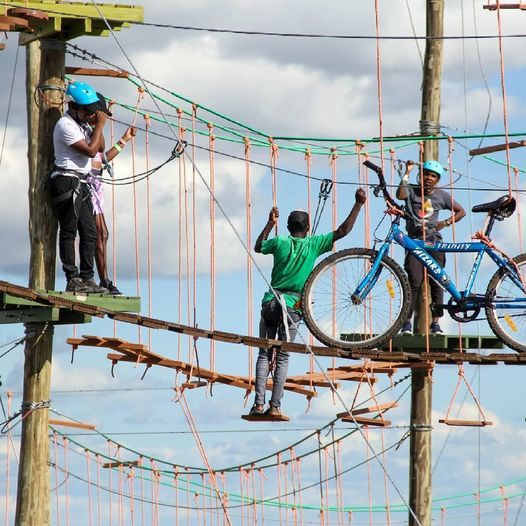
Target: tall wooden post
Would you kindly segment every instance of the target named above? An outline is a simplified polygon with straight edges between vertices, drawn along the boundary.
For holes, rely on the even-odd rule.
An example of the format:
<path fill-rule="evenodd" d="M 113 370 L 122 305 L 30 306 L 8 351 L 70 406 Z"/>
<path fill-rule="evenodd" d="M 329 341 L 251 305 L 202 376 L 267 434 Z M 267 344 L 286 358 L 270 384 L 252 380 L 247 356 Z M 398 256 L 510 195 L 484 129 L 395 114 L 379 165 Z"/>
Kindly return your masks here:
<path fill-rule="evenodd" d="M 424 369 L 412 369 L 411 405 L 410 458 L 410 486 L 409 503 L 413 513 L 409 514 L 408 525 L 413 525 L 431 526 L 432 482 L 431 478 L 432 446 L 431 422 L 432 406 L 432 384 L 431 373 Z M 443 44 L 443 28 L 444 0 L 426 0 L 426 36 L 440 38 L 427 40 L 423 72 L 422 97 L 420 131 L 423 136 L 435 135 L 439 133 Z M 429 331 L 428 323 L 430 319 L 429 310 L 429 299 L 421 290 L 422 295 L 417 315 L 416 332 L 423 335 Z M 426 141 L 424 147 L 424 159 L 438 159 L 438 141 Z"/>
<path fill-rule="evenodd" d="M 27 45 L 26 75 L 28 128 L 29 204 L 29 234 L 31 247 L 29 277 L 29 288 L 53 290 L 55 278 L 56 240 L 56 225 L 46 185 L 54 161 L 52 137 L 54 127 L 63 110 L 60 104 L 62 93 L 49 87 L 64 87 L 65 48 L 63 40 L 41 39 Z M 50 502 L 48 409 L 44 407 L 29 412 L 22 422 L 22 430 L 15 525 L 23 526 L 46 526 L 50 524 Z M 26 336 L 23 395 L 23 408 L 32 403 L 42 403 L 45 407 L 50 398 L 52 343 L 52 327 L 42 323 L 26 324 Z M 46 97 L 39 96 L 39 87 L 44 93 Z"/>

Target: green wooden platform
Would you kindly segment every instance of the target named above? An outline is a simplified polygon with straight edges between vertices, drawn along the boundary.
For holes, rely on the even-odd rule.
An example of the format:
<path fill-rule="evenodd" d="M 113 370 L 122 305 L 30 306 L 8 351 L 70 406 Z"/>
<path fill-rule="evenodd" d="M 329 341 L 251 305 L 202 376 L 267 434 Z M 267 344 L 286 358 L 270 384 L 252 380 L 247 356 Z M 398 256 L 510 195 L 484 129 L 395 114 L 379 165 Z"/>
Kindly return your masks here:
<path fill-rule="evenodd" d="M 93 316 L 62 307 L 52 306 L 46 306 L 30 300 L 13 296 L 7 293 L 0 293 L 0 324 L 16 323 L 47 322 L 57 324 L 90 323 Z M 72 301 L 81 302 L 86 305 L 104 308 L 116 312 L 140 312 L 140 297 L 118 296 L 95 294 L 75 294 L 58 291 L 36 291 L 45 297 L 50 296 Z"/>
<path fill-rule="evenodd" d="M 463 335 L 460 337 L 457 335 L 429 335 L 429 346 L 425 335 L 401 335 L 395 336 L 392 340 L 392 347 L 387 344 L 380 347 L 383 350 L 395 349 L 402 352 L 414 352 L 420 350 L 425 351 L 429 348 L 430 351 L 457 351 L 464 350 L 501 349 L 505 347 L 502 341 L 495 336 L 491 335 Z"/>

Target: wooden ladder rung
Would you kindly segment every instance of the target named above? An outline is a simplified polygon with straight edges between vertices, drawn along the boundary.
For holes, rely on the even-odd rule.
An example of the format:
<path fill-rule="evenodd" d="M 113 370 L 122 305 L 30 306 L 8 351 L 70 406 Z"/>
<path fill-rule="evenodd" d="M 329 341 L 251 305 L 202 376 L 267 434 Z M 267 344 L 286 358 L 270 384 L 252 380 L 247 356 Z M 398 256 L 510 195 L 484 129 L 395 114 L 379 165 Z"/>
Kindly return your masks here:
<path fill-rule="evenodd" d="M 358 416 L 354 416 L 354 420 L 352 416 L 344 416 L 340 418 L 342 422 L 351 423 L 355 423 L 360 425 L 371 426 L 385 427 L 391 425 L 391 421 L 380 418 L 377 419 Z"/>
<path fill-rule="evenodd" d="M 102 467 L 107 469 L 111 468 L 120 467 L 130 467 L 139 466 L 139 461 L 124 461 L 120 462 L 115 462 L 103 463 Z"/>
<path fill-rule="evenodd" d="M 289 417 L 283 414 L 276 416 L 264 414 L 260 415 L 246 414 L 248 415 L 242 415 L 241 418 L 248 421 L 263 422 L 281 422 L 279 421 L 286 422 L 291 419 Z"/>
<path fill-rule="evenodd" d="M 70 427 L 74 428 L 90 430 L 95 430 L 97 426 L 90 424 L 86 424 L 78 422 L 58 420 L 54 419 L 49 419 L 49 425 L 62 426 Z"/>
<path fill-rule="evenodd" d="M 454 426 L 478 427 L 482 427 L 494 424 L 490 421 L 473 421 L 467 420 L 445 419 L 439 419 L 439 423 L 443 423 L 447 425 Z"/>
<path fill-rule="evenodd" d="M 207 382 L 205 381 L 199 381 L 195 380 L 197 381 L 191 381 L 181 384 L 181 388 L 182 387 L 186 389 L 193 389 L 207 386 Z"/>

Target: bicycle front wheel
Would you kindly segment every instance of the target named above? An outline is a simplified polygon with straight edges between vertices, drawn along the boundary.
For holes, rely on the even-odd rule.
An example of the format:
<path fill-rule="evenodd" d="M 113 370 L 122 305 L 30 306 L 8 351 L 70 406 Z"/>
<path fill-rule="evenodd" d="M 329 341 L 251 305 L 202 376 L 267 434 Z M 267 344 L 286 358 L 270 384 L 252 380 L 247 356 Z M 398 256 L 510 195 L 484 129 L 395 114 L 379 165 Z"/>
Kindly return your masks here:
<path fill-rule="evenodd" d="M 345 349 L 368 348 L 380 345 L 396 334 L 406 319 L 410 308 L 411 294 L 409 282 L 406 273 L 391 257 L 384 256 L 376 273 L 372 278 L 370 291 L 362 302 L 358 302 L 353 297 L 357 287 L 370 271 L 378 252 L 363 248 L 353 248 L 334 253 L 316 266 L 306 283 L 302 298 L 302 307 L 306 324 L 313 335 L 326 345 Z"/>
<path fill-rule="evenodd" d="M 512 259 L 519 274 L 503 269 L 498 270 L 491 279 L 488 285 L 486 293 L 486 313 L 489 325 L 496 336 L 509 347 L 520 352 L 526 352 L 526 295 L 525 291 L 526 277 L 526 254 L 522 254 Z"/>

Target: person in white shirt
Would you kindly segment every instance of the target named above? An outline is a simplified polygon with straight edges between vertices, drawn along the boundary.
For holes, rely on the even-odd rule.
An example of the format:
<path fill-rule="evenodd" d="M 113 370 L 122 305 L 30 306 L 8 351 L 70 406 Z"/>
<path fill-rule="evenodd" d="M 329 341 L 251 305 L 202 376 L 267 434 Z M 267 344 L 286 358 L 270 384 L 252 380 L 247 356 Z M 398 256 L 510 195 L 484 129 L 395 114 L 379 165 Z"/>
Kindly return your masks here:
<path fill-rule="evenodd" d="M 97 237 L 89 186 L 86 180 L 91 171 L 91 161 L 103 145 L 103 137 L 102 133 L 109 111 L 104 112 L 99 109 L 99 98 L 96 92 L 90 85 L 76 81 L 70 83 L 65 91 L 69 98 L 67 113 L 56 123 L 53 135 L 55 158 L 55 166 L 51 175 L 50 185 L 53 202 L 59 222 L 59 254 L 67 280 L 66 291 L 76 293 L 108 293 L 107 289 L 96 284 L 94 280 L 94 256 Z M 79 238 L 79 266 L 76 265 L 75 250 L 75 240 L 78 232 Z M 97 120 L 93 130 L 88 126 L 88 122 L 93 119 Z"/>

